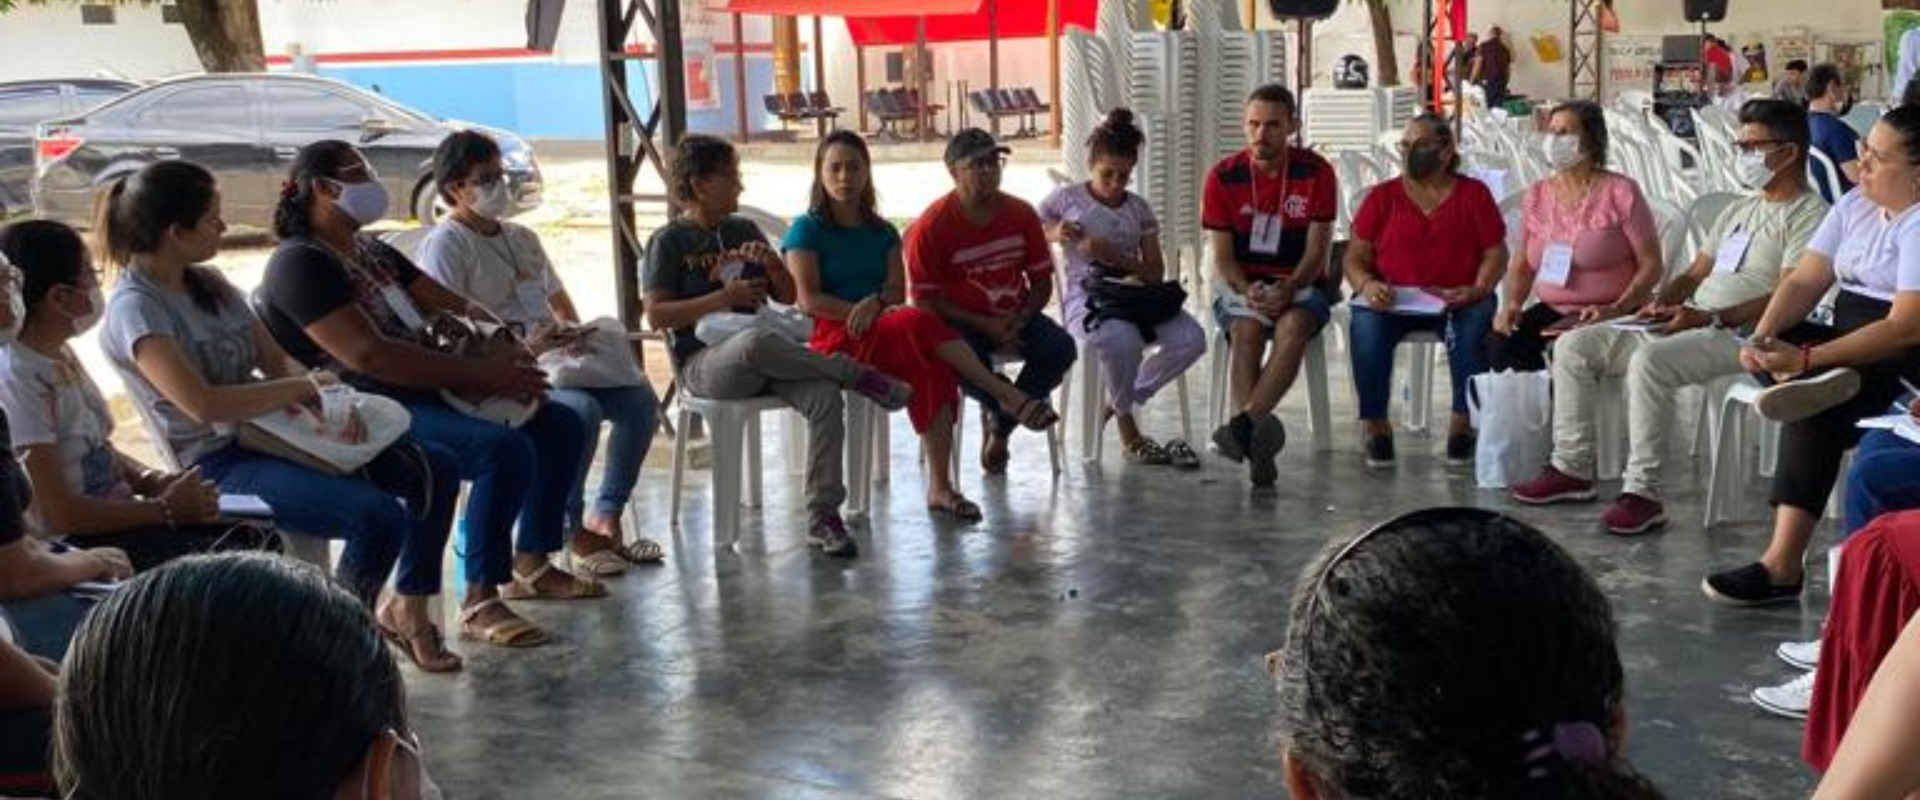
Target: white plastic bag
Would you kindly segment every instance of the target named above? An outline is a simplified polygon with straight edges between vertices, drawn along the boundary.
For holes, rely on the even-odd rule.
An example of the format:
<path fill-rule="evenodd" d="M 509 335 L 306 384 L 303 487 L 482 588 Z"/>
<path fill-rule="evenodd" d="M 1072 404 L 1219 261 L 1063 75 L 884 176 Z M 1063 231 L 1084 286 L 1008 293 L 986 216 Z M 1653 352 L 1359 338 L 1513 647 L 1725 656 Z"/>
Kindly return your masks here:
<path fill-rule="evenodd" d="M 585 335 L 579 346 L 551 350 L 539 356 L 539 363 L 553 385 L 562 388 L 607 388 L 645 385 L 646 378 L 634 354 L 624 327 L 615 319 L 603 317 L 582 324 L 591 331 Z"/>
<path fill-rule="evenodd" d="M 1552 455 L 1551 379 L 1546 371 L 1503 371 L 1472 376 L 1468 401 L 1473 424 L 1477 431 L 1475 462 L 1476 481 L 1480 488 L 1497 489 L 1528 480 L 1540 472 Z"/>
<path fill-rule="evenodd" d="M 791 307 L 768 306 L 752 314 L 736 312 L 713 312 L 702 317 L 695 326 L 695 337 L 708 346 L 716 345 L 747 329 L 758 327 L 771 329 L 794 341 L 804 343 L 811 335 L 813 323 L 805 314 Z"/>

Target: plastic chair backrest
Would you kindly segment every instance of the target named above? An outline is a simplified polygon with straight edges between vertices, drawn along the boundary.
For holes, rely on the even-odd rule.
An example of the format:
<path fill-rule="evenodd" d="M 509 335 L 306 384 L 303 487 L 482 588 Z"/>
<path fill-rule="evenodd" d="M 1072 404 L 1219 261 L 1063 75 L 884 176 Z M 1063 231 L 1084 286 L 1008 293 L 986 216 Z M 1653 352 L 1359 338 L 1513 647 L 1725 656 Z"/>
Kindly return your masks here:
<path fill-rule="evenodd" d="M 1807 171 L 1810 182 L 1821 190 L 1824 197 L 1831 203 L 1837 203 L 1844 193 L 1842 186 L 1839 180 L 1840 170 L 1828 154 L 1816 147 L 1810 147 L 1808 151 Z"/>
<path fill-rule="evenodd" d="M 783 99 L 780 95 L 774 94 L 763 95 L 763 104 L 766 111 L 770 114 L 777 116 L 784 115 L 787 111 L 783 103 Z"/>
<path fill-rule="evenodd" d="M 808 105 L 815 111 L 832 111 L 833 109 L 830 99 L 827 93 L 823 91 L 812 91 L 807 94 Z"/>
<path fill-rule="evenodd" d="M 1728 192 L 1713 192 L 1699 196 L 1687 209 L 1688 225 L 1695 251 L 1712 251 L 1719 244 L 1708 240 L 1719 220 L 1741 195 Z"/>
<path fill-rule="evenodd" d="M 991 115 L 994 110 L 986 98 L 984 91 L 977 90 L 971 91 L 966 95 L 969 103 L 974 110 L 982 114 Z"/>

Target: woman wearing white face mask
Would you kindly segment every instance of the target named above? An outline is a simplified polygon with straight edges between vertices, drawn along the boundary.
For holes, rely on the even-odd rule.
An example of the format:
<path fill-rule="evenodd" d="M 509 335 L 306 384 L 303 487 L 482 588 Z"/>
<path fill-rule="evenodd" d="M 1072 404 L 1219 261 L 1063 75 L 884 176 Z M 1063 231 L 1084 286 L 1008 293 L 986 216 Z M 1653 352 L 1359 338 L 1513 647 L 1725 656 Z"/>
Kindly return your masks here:
<path fill-rule="evenodd" d="M 444 139 L 434 155 L 434 176 L 443 200 L 455 207 L 423 240 L 417 258 L 421 268 L 442 284 L 523 331 L 536 355 L 570 346 L 582 330 L 578 312 L 534 230 L 502 219 L 514 209 L 514 199 L 504 175 L 501 150 L 494 140 L 478 131 L 459 131 Z M 620 574 L 631 564 L 656 563 L 664 559 L 660 544 L 641 536 L 628 543 L 621 523 L 657 426 L 658 401 L 650 385 L 626 385 L 554 388 L 548 398 L 573 410 L 582 418 L 586 438 L 579 473 L 568 498 L 565 528 L 570 534 L 568 553 L 575 570 L 597 575 Z M 604 423 L 610 427 L 605 466 L 590 516 L 586 507 L 585 483 Z M 624 338 L 612 346 L 627 347 Z"/>
<path fill-rule="evenodd" d="M 420 745 L 409 725 L 403 680 L 371 617 L 355 599 L 303 564 L 256 555 L 229 554 L 182 559 L 138 578 L 103 601 L 78 634 L 60 677 L 54 732 L 54 776 L 69 800 L 172 800 L 176 798 L 330 798 L 337 800 L 439 800 L 441 793 L 428 775 Z"/>
<path fill-rule="evenodd" d="M 5 413 L 0 411 L 0 618 L 10 624 L 16 644 L 31 654 L 48 659 L 59 659 L 79 622 L 93 605 L 92 599 L 68 591 L 80 583 L 125 579 L 133 572 L 125 554 L 115 549 L 77 550 L 49 544 L 32 535 L 26 514 L 34 490 L 7 443 L 11 441 L 11 426 Z M 13 344 L 26 318 L 20 291 L 23 278 L 2 249 L 0 252 L 0 322 L 0 343 Z"/>
<path fill-rule="evenodd" d="M 218 488 L 195 469 L 169 474 L 150 468 L 112 445 L 113 418 L 102 395 L 69 346 L 70 340 L 98 324 L 106 305 L 97 271 L 80 236 L 62 223 L 30 219 L 0 230 L 0 250 L 22 270 L 26 322 L 13 344 L 0 349 L 0 403 L 12 424 L 12 444 L 34 486 L 33 512 L 45 534 L 66 537 L 66 543 L 83 548 L 114 547 L 126 552 L 136 570 L 145 571 L 173 557 L 209 550 L 269 547 L 275 543 L 269 528 L 218 517 Z"/>
<path fill-rule="evenodd" d="M 1598 104 L 1582 101 L 1560 105 L 1552 111 L 1544 147 L 1555 174 L 1529 187 L 1522 207 L 1523 240 L 1507 273 L 1503 306 L 1497 314 L 1488 343 L 1490 369 L 1543 370 L 1548 338 L 1568 328 L 1634 313 L 1650 299 L 1664 272 L 1657 231 L 1650 209 L 1634 180 L 1606 169 L 1607 139 L 1603 113 Z M 1525 306 L 1537 294 L 1538 303 Z"/>
<path fill-rule="evenodd" d="M 360 230 L 385 216 L 386 194 L 365 158 L 346 142 L 327 140 L 304 146 L 293 164 L 274 219 L 280 244 L 269 262 L 256 299 L 266 326 L 291 356 L 310 366 L 331 368 L 360 390 L 390 396 L 411 411 L 411 436 L 456 455 L 458 478 L 472 483 L 464 511 L 466 596 L 462 599 L 462 636 L 507 648 L 545 644 L 547 635 L 502 600 L 570 600 L 606 597 L 605 587 L 550 562 L 552 553 L 561 549 L 566 497 L 576 480 L 584 434 L 580 416 L 562 405 L 543 402 L 549 388 L 545 377 L 524 347 L 482 357 L 444 353 L 419 344 L 427 318 L 438 313 L 489 319 L 493 315 L 425 274 L 401 252 Z M 465 414 L 443 398 L 446 390 L 540 404 L 518 429 Z"/>

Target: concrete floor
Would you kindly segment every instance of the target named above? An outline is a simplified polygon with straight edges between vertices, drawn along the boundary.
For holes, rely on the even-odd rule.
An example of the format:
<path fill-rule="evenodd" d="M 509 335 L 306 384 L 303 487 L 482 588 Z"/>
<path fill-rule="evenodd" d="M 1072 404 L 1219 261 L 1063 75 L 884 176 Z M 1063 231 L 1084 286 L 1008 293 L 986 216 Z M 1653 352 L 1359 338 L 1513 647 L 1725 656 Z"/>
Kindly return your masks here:
<path fill-rule="evenodd" d="M 822 559 L 802 546 L 798 482 L 770 457 L 765 510 L 746 514 L 747 531 L 737 554 L 708 541 L 704 481 L 690 485 L 682 532 L 668 538 L 669 564 L 613 580 L 614 598 L 590 604 L 533 607 L 529 614 L 558 634 L 557 645 L 520 653 L 463 644 L 468 671 L 451 679 L 408 672 L 413 711 L 434 774 L 451 798 L 1070 798 L 1283 797 L 1271 724 L 1274 700 L 1260 657 L 1282 640 L 1286 599 L 1298 570 L 1323 542 L 1398 510 L 1450 502 L 1513 510 L 1501 493 L 1475 490 L 1470 473 L 1445 469 L 1436 440 L 1401 434 L 1398 471 L 1371 473 L 1360 464 L 1345 370 L 1335 366 L 1336 451 L 1309 453 L 1302 391 L 1282 409 L 1295 441 L 1284 454 L 1279 492 L 1251 495 L 1238 468 L 1214 457 L 1199 475 L 1123 465 L 1112 446 L 1103 468 L 1072 462 L 1065 476 L 1049 481 L 1042 438 L 1018 437 L 1011 480 L 983 481 L 969 457 L 964 488 L 987 509 L 988 523 L 970 529 L 931 524 L 922 506 L 911 429 L 896 419 L 892 484 L 877 493 L 875 520 L 856 529 L 864 554 L 852 563 Z M 1597 533 L 1598 506 L 1517 510 L 1579 556 L 1614 599 L 1630 683 L 1630 757 L 1672 797 L 1804 798 L 1814 782 L 1798 758 L 1800 725 L 1763 714 L 1745 699 L 1749 689 L 1793 676 L 1770 652 L 1778 641 L 1815 635 L 1824 601 L 1760 611 L 1714 607 L 1696 588 L 1706 567 L 1750 561 L 1764 541 L 1759 524 L 1699 525 L 1704 464 L 1675 458 L 1674 522 L 1666 533 L 1629 543 Z M 649 532 L 665 531 L 666 473 L 649 469 L 637 502 Z M 1173 433 L 1177 418 L 1168 404 L 1149 416 L 1149 433 Z"/>

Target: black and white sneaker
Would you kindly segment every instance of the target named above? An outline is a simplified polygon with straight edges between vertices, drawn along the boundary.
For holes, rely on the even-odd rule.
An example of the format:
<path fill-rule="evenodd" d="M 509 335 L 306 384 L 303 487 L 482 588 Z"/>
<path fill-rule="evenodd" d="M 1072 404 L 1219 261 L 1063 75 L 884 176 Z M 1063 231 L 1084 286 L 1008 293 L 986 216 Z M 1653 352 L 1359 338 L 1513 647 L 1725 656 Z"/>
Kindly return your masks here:
<path fill-rule="evenodd" d="M 1841 367 L 1810 377 L 1780 383 L 1762 390 L 1756 396 L 1754 402 L 1756 411 L 1764 418 L 1783 423 L 1795 422 L 1815 415 L 1852 399 L 1861 387 L 1861 375 L 1851 368 Z"/>
<path fill-rule="evenodd" d="M 1786 585 L 1775 584 L 1764 566 L 1757 562 L 1741 567 L 1709 575 L 1701 582 L 1702 590 L 1711 599 L 1725 604 L 1739 606 L 1758 606 L 1798 601 L 1802 591 L 1803 582 Z"/>
<path fill-rule="evenodd" d="M 1368 468 L 1377 469 L 1386 469 L 1391 468 L 1395 465 L 1396 457 L 1393 437 L 1389 434 L 1376 434 L 1367 436 L 1364 443 L 1365 463 Z"/>

